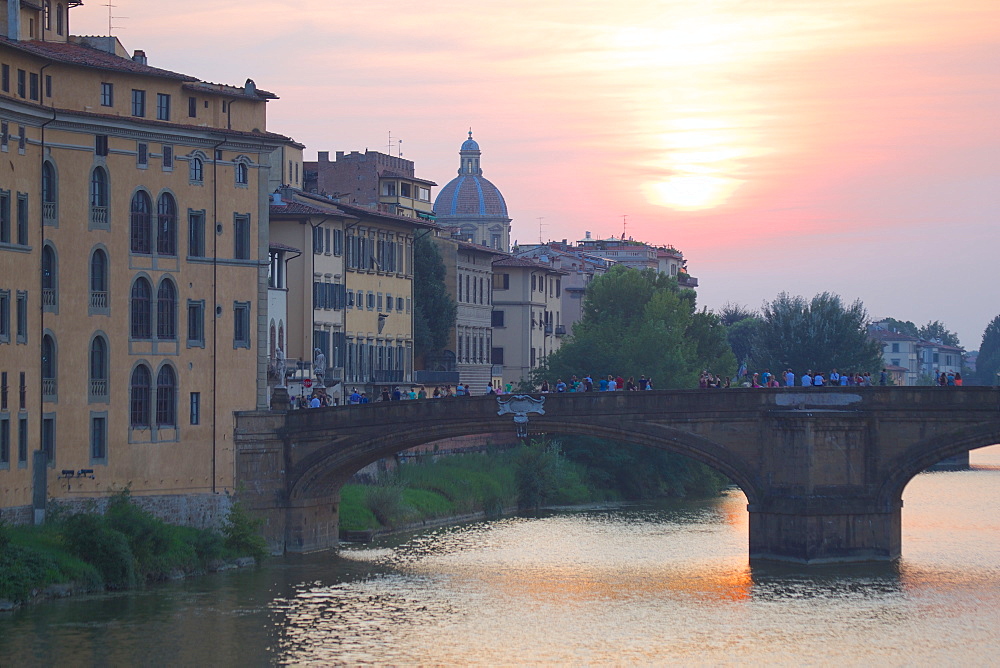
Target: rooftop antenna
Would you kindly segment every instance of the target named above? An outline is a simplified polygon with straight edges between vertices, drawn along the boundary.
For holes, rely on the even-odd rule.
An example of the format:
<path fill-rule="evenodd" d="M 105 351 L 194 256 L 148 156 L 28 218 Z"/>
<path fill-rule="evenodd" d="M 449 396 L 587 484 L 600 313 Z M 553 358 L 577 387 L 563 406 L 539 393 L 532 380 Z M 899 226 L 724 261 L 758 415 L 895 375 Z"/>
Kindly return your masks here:
<path fill-rule="evenodd" d="M 543 244 L 542 233 L 543 223 L 544 217 L 539 217 L 537 218 L 539 225 L 539 244 Z"/>
<path fill-rule="evenodd" d="M 393 138 L 390 130 L 388 134 L 388 140 L 387 149 L 388 155 L 392 155 L 393 142 Z M 396 139 L 397 157 L 402 157 L 401 149 L 402 139 Z"/>
<path fill-rule="evenodd" d="M 623 214 L 622 216 L 623 220 L 623 229 L 622 240 L 626 239 L 627 233 L 627 219 L 628 215 L 627 214 Z"/>
<path fill-rule="evenodd" d="M 130 18 L 125 16 L 113 16 L 113 8 L 118 7 L 109 0 L 106 4 L 101 5 L 108 7 L 108 35 L 109 37 L 113 36 L 113 29 L 124 29 L 124 26 L 113 26 L 113 20 L 116 19 Z"/>

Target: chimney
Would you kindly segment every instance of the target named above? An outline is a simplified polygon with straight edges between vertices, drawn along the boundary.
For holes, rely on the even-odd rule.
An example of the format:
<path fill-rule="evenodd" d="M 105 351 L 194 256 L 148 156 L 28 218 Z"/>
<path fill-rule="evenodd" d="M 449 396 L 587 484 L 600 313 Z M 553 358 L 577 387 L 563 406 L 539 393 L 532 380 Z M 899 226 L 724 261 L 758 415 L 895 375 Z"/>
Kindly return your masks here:
<path fill-rule="evenodd" d="M 342 151 L 337 151 L 336 154 L 336 160 L 341 160 L 344 156 L 344 152 Z"/>
<path fill-rule="evenodd" d="M 143 65 L 147 65 L 147 58 L 144 50 L 135 50 L 133 55 L 132 60 L 138 63 Z"/>
<path fill-rule="evenodd" d="M 589 240 L 590 238 L 591 240 L 591 235 L 590 231 L 586 231 L 585 234 L 585 239 Z"/>
<path fill-rule="evenodd" d="M 8 0 L 7 5 L 8 16 L 7 17 L 7 37 L 13 41 L 20 41 L 20 14 L 21 4 L 20 0 Z"/>
<path fill-rule="evenodd" d="M 322 163 L 329 163 L 329 151 L 318 151 L 318 161 Z"/>

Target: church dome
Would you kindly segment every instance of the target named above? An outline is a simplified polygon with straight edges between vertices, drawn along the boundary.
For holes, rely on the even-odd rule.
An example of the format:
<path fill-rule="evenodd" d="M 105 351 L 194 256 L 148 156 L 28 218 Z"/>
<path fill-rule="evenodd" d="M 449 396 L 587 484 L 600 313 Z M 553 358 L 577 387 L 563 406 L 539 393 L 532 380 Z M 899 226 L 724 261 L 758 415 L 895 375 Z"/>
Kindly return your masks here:
<path fill-rule="evenodd" d="M 442 217 L 490 217 L 508 219 L 508 213 L 506 203 L 499 189 L 482 175 L 480 164 L 481 151 L 470 130 L 468 139 L 462 144 L 460 151 L 460 166 L 457 177 L 453 179 L 440 190 L 435 200 L 434 208 L 435 214 L 440 221 Z"/>

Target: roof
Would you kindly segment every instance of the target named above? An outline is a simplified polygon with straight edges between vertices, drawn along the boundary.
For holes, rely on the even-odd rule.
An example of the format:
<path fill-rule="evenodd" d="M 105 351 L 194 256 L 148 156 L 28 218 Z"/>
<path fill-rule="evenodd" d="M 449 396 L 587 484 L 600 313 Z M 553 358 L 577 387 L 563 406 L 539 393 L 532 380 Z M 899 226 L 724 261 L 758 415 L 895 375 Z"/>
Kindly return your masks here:
<path fill-rule="evenodd" d="M 23 51 L 47 59 L 67 64 L 104 70 L 146 75 L 183 81 L 199 81 L 195 77 L 145 65 L 139 62 L 81 44 L 66 42 L 18 41 L 0 36 L 0 42 L 11 48 Z"/>
<path fill-rule="evenodd" d="M 391 170 L 384 170 L 378 175 L 382 178 L 396 178 L 408 180 L 433 186 L 437 186 L 437 183 L 429 180 L 423 179 L 417 177 L 399 173 Z"/>
<path fill-rule="evenodd" d="M 423 218 L 410 217 L 382 212 L 368 207 L 339 202 L 335 205 L 344 211 L 359 217 L 363 216 L 370 217 L 375 217 L 393 222 L 402 222 L 421 227 L 433 229 L 440 229 L 439 225 Z"/>
<path fill-rule="evenodd" d="M 503 251 L 480 244 L 478 244 L 461 240 L 455 240 L 460 249 L 471 250 L 489 253 L 498 256 L 509 256 L 509 254 Z"/>
<path fill-rule="evenodd" d="M 885 341 L 904 341 L 919 342 L 919 338 L 911 336 L 888 330 L 878 329 L 870 329 L 870 335 L 875 338 Z"/>
<path fill-rule="evenodd" d="M 277 95 L 268 91 L 254 87 L 249 89 L 253 91 L 252 95 L 246 87 L 240 87 L 201 81 L 196 81 L 198 82 L 185 84 L 182 87 L 187 90 L 211 94 L 222 94 L 256 100 L 263 99 L 278 99 Z"/>
<path fill-rule="evenodd" d="M 890 364 L 885 366 L 885 369 L 889 371 L 900 372 L 909 372 L 909 370 L 905 367 Z"/>
<path fill-rule="evenodd" d="M 451 181 L 442 188 L 435 200 L 434 210 L 438 216 L 462 217 L 467 216 L 487 217 L 509 219 L 506 202 L 498 188 L 487 179 L 478 175 L 462 174 Z"/>
<path fill-rule="evenodd" d="M 555 273 L 564 274 L 570 274 L 567 271 L 555 268 L 553 266 L 518 257 L 507 257 L 493 261 L 493 267 L 515 267 L 544 270 Z"/>
<path fill-rule="evenodd" d="M 272 241 L 269 241 L 269 249 L 291 252 L 295 252 L 302 253 L 301 249 L 298 249 L 288 245 Z"/>

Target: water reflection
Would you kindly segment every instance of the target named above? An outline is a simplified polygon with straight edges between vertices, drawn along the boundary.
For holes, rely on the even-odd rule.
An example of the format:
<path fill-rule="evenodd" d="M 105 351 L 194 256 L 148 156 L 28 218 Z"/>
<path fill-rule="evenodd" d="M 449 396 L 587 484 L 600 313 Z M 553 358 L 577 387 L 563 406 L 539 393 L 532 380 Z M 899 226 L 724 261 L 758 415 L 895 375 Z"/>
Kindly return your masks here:
<path fill-rule="evenodd" d="M 375 663 L 404 665 L 615 664 L 825 663 L 984 664 L 1000 649 L 1000 524 L 991 501 L 1000 498 L 1000 467 L 989 464 L 972 471 L 919 475 L 905 491 L 903 558 L 898 564 L 804 566 L 747 562 L 746 498 L 736 490 L 714 500 L 559 512 L 536 518 L 515 518 L 442 529 L 332 553 L 283 558 L 260 570 L 230 573 L 156 587 L 130 595 L 70 599 L 37 606 L 0 620 L 0 665 L 330 665 Z"/>

